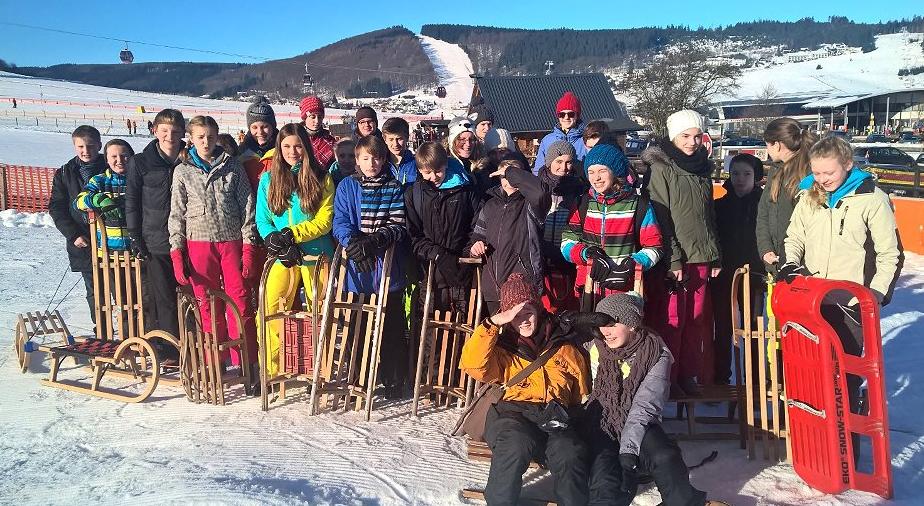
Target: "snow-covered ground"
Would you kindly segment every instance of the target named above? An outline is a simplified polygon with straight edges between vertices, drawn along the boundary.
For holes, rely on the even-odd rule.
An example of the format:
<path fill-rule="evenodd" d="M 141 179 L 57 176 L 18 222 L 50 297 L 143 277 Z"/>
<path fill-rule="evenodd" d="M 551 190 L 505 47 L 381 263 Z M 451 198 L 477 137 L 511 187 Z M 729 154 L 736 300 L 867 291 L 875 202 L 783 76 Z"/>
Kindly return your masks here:
<path fill-rule="evenodd" d="M 0 163 L 15 165 L 23 165 L 45 167 L 59 167 L 75 156 L 72 145 L 70 134 L 62 132 L 51 132 L 27 129 L 19 129 L 0 126 Z M 102 135 L 103 144 L 116 137 L 126 140 L 138 154 L 153 138 L 149 135 L 129 136 L 120 136 Z"/>
<path fill-rule="evenodd" d="M 470 58 L 460 46 L 428 36 L 419 35 L 420 42 L 425 53 L 430 60 L 439 79 L 439 84 L 446 88 L 447 96 L 442 99 L 437 99 L 446 111 L 446 116 L 450 118 L 450 114 L 458 114 L 464 112 L 471 99 L 473 82 L 470 76 L 473 72 L 473 66 Z"/>
<path fill-rule="evenodd" d="M 0 214 L 0 325 L 0 385 L 0 504 L 133 503 L 421 505 L 463 504 L 457 492 L 467 486 L 484 486 L 488 465 L 467 462 L 462 440 L 446 435 L 459 412 L 428 413 L 419 419 L 411 418 L 409 402 L 395 403 L 374 411 L 371 423 L 355 413 L 308 416 L 301 389 L 284 405 L 261 413 L 258 398 L 240 398 L 224 407 L 188 403 L 180 390 L 161 386 L 146 403 L 130 405 L 40 386 L 46 366 L 20 374 L 11 345 L 16 313 L 58 306 L 74 334 L 86 334 L 90 326 L 79 275 L 68 272 L 63 240 L 45 215 L 29 215 L 7 211 Z M 884 310 L 883 327 L 896 499 L 890 504 L 919 504 L 924 466 L 924 396 L 920 363 L 924 353 L 924 306 L 920 303 L 924 285 L 924 257 L 909 255 L 894 302 Z M 808 488 L 787 465 L 748 460 L 735 442 L 682 443 L 687 462 L 697 462 L 716 448 L 718 460 L 692 472 L 692 482 L 713 497 L 737 505 L 801 505 L 878 504 L 884 502 L 872 494 L 853 492 L 831 497 Z M 649 488 L 635 502 L 653 506 L 660 501 L 655 489 Z M 64 278 L 57 296 L 51 298 L 63 273 Z M 81 372 L 65 371 L 71 378 Z"/>
<path fill-rule="evenodd" d="M 828 95 L 845 95 L 870 93 L 878 91 L 891 91 L 914 87 L 924 87 L 924 74 L 903 77 L 897 76 L 900 69 L 924 66 L 924 52 L 921 43 L 924 33 L 899 33 L 876 36 L 876 49 L 868 53 L 850 53 L 807 61 L 745 70 L 738 82 L 740 87 L 730 99 L 758 98 L 767 85 L 771 85 L 781 96 L 794 95 L 804 96 L 813 94 Z"/>

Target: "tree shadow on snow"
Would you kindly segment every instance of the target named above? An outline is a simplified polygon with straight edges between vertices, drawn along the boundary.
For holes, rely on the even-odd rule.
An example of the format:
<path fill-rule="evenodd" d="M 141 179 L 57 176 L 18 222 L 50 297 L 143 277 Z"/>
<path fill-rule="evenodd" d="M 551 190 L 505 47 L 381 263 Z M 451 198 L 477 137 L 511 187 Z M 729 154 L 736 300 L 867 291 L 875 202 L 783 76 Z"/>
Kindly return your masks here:
<path fill-rule="evenodd" d="M 379 506 L 381 501 L 377 498 L 362 497 L 351 485 L 320 485 L 306 479 L 287 479 L 275 477 L 255 477 L 247 479 L 235 477 L 221 477 L 213 479 L 217 484 L 235 491 L 243 492 L 255 498 L 261 495 L 268 495 L 276 499 L 282 499 L 288 502 L 310 504 L 343 504 L 369 506 Z"/>

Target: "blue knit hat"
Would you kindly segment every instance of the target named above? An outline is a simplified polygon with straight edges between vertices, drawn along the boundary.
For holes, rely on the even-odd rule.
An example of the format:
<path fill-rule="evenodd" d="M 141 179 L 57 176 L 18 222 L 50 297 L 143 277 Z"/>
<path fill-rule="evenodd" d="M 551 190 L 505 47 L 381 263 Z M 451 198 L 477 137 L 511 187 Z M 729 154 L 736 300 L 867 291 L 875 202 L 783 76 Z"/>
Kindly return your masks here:
<path fill-rule="evenodd" d="M 614 145 L 601 142 L 594 146 L 584 157 L 583 164 L 586 175 L 590 165 L 604 165 L 617 177 L 626 178 L 629 172 L 629 161 L 622 151 Z"/>

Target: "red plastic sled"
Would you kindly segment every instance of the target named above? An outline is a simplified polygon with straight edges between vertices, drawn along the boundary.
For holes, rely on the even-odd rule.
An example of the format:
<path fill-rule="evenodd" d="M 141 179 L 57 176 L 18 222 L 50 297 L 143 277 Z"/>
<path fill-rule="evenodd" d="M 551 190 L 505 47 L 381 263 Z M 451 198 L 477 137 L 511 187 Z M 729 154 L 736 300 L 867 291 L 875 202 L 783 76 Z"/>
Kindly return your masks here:
<path fill-rule="evenodd" d="M 779 283 L 774 289 L 772 300 L 773 309 L 781 324 L 783 357 L 793 468 L 812 488 L 834 494 L 850 489 L 868 491 L 890 499 L 893 493 L 880 326 L 878 306 L 871 292 L 860 284 L 809 277 L 798 277 L 791 284 Z M 846 291 L 859 300 L 864 344 L 862 357 L 845 354 L 840 340 L 832 327 L 822 318 L 821 305 L 826 295 L 834 291 Z M 848 373 L 867 379 L 868 416 L 850 413 L 846 377 Z M 869 437 L 872 443 L 873 472 L 869 474 L 855 470 L 851 433 Z"/>

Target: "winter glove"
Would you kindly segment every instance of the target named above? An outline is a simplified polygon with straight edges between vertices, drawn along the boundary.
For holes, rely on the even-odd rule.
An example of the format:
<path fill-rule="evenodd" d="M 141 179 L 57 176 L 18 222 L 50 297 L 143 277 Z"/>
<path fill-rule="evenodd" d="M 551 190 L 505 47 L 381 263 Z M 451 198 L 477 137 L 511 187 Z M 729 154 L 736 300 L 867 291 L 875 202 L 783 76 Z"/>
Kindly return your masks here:
<path fill-rule="evenodd" d="M 564 332 L 564 336 L 571 342 L 575 344 L 580 345 L 595 339 L 604 339 L 598 328 L 613 324 L 613 318 L 603 313 L 591 312 L 582 312 L 571 310 L 566 310 L 559 315 L 559 323 L 561 328 Z"/>
<path fill-rule="evenodd" d="M 180 286 L 186 286 L 190 284 L 189 277 L 189 270 L 186 265 L 186 261 L 183 249 L 175 249 L 170 251 L 170 255 L 172 262 L 175 279 Z"/>
<path fill-rule="evenodd" d="M 94 208 L 99 210 L 105 221 L 118 221 L 124 219 L 124 214 L 121 209 L 118 202 L 114 199 L 103 193 L 97 193 L 91 199 L 91 203 Z"/>
<path fill-rule="evenodd" d="M 372 245 L 378 250 L 386 249 L 393 243 L 392 235 L 388 232 L 384 230 L 377 230 L 368 236 L 370 240 Z"/>
<path fill-rule="evenodd" d="M 279 257 L 286 251 L 288 247 L 294 245 L 295 243 L 294 235 L 290 228 L 285 227 L 280 231 L 276 231 L 267 235 L 265 239 L 265 244 L 269 255 L 273 257 Z"/>
<path fill-rule="evenodd" d="M 357 272 L 362 273 L 366 273 L 373 272 L 376 266 L 377 258 L 373 255 L 374 256 L 365 257 L 358 260 L 354 260 L 354 265 Z"/>
<path fill-rule="evenodd" d="M 592 246 L 585 250 L 585 255 L 589 262 L 591 267 L 590 276 L 592 280 L 599 282 L 604 281 L 610 270 L 616 267 L 615 263 L 600 247 Z"/>
<path fill-rule="evenodd" d="M 244 244 L 242 252 L 242 266 L 241 270 L 243 278 L 250 279 L 256 274 L 257 268 L 255 264 L 255 246 L 248 244 Z"/>
<path fill-rule="evenodd" d="M 131 237 L 131 242 L 130 251 L 132 256 L 141 260 L 145 260 L 151 255 L 147 249 L 144 241 L 139 237 Z"/>
<path fill-rule="evenodd" d="M 786 283 L 790 283 L 798 276 L 808 276 L 811 274 L 805 267 L 793 262 L 787 262 L 781 267 L 780 267 L 775 280 L 778 282 L 782 281 Z"/>
<path fill-rule="evenodd" d="M 285 248 L 277 258 L 281 262 L 284 267 L 289 268 L 295 267 L 301 265 L 302 257 L 302 251 L 294 244 Z"/>
<path fill-rule="evenodd" d="M 449 253 L 439 253 L 435 259 L 436 267 L 445 282 L 450 286 L 458 286 L 462 283 L 459 282 L 460 276 L 460 267 L 458 263 L 459 257 L 456 256 Z"/>
<path fill-rule="evenodd" d="M 356 262 L 376 257 L 370 237 L 362 234 L 352 235 L 346 247 L 346 251 L 348 258 Z"/>
<path fill-rule="evenodd" d="M 621 491 L 635 495 L 639 482 L 638 464 L 639 460 L 638 456 L 630 453 L 621 453 L 619 458 L 622 469 L 622 478 L 620 486 Z"/>
<path fill-rule="evenodd" d="M 603 282 L 604 287 L 617 290 L 626 290 L 631 282 L 634 274 L 635 262 L 631 257 L 626 257 L 615 263 L 614 267 L 607 274 Z"/>

